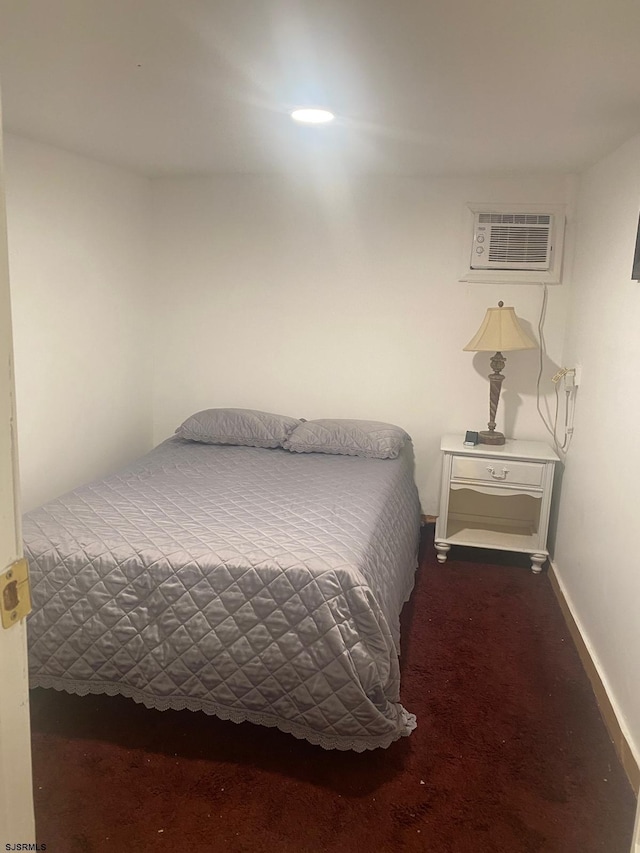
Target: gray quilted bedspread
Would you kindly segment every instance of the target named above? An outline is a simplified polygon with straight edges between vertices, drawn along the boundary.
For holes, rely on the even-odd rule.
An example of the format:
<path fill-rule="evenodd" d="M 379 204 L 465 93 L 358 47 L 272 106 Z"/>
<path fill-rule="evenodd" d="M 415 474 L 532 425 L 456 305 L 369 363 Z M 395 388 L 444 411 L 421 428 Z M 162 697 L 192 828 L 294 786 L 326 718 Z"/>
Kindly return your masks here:
<path fill-rule="evenodd" d="M 324 747 L 360 750 L 386 745 L 415 728 L 415 718 L 399 704 L 399 613 L 413 586 L 419 528 L 419 506 L 409 448 L 396 460 L 292 453 L 285 450 L 196 444 L 173 437 L 118 475 L 81 487 L 28 514 L 24 520 L 25 553 L 30 561 L 34 606 L 28 629 L 32 685 L 85 693 L 125 694 L 150 707 L 200 710 L 227 719 L 274 726 Z"/>

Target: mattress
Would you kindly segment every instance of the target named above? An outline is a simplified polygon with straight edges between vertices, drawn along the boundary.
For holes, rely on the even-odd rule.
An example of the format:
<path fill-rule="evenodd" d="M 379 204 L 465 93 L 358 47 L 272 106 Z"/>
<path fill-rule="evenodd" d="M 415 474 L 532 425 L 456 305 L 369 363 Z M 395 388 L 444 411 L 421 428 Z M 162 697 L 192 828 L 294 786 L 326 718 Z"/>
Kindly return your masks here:
<path fill-rule="evenodd" d="M 30 565 L 34 610 L 28 621 L 30 685 L 87 693 L 123 694 L 149 707 L 198 710 L 237 722 L 247 721 L 277 728 L 326 748 L 361 750 L 383 747 L 414 730 L 416 718 L 400 705 L 399 614 L 413 587 L 420 519 L 410 445 L 394 460 L 318 454 L 293 454 L 286 450 L 198 444 L 173 437 L 121 472 L 75 490 L 24 516 L 24 549 Z"/>

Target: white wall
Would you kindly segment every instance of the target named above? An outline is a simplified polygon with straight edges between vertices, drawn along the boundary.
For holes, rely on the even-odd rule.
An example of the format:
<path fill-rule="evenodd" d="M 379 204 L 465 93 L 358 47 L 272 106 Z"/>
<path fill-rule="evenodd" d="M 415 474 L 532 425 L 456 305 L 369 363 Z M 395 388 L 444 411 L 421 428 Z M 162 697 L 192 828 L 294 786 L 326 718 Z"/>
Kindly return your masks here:
<path fill-rule="evenodd" d="M 151 447 L 151 383 L 149 301 L 149 212 L 148 181 L 112 167 L 7 134 L 5 148 L 10 265 L 14 331 L 22 497 L 25 510 L 90 479 L 109 473 Z"/>
<path fill-rule="evenodd" d="M 566 462 L 559 510 L 555 556 L 556 568 L 581 630 L 595 659 L 636 756 L 640 760 L 640 574 L 636 552 L 640 457 L 637 429 L 640 418 L 640 283 L 630 280 L 640 205 L 640 137 L 636 137 L 583 175 L 577 206 L 579 219 L 573 293 L 567 329 L 566 364 L 583 364 L 583 376 L 577 399 L 574 438 Z"/>
<path fill-rule="evenodd" d="M 439 442 L 441 433 L 487 428 L 489 358 L 461 351 L 478 328 L 486 310 L 501 298 L 536 330 L 543 291 L 535 285 L 497 286 L 460 284 L 464 202 L 570 203 L 573 185 L 569 178 L 530 176 L 506 179 L 374 178 L 352 182 L 318 174 L 294 178 L 239 176 L 153 181 L 155 286 L 160 305 L 156 346 L 155 441 L 165 439 L 192 411 L 219 406 L 251 407 L 306 417 L 360 417 L 396 422 L 411 432 L 416 449 L 417 477 L 425 513 L 436 513 L 440 471 Z M 514 438 L 542 438 L 547 435 L 535 409 L 536 351 L 509 354 L 497 426 Z M 568 286 L 551 287 L 546 335 L 551 360 L 560 363 Z M 547 362 L 545 376 L 552 376 L 557 368 Z"/>

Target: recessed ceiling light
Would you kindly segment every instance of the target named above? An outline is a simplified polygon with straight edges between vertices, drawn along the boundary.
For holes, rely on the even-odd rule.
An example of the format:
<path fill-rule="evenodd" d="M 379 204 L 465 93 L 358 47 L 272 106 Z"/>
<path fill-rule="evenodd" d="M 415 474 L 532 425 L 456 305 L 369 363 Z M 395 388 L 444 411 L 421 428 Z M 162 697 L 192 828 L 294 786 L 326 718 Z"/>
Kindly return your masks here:
<path fill-rule="evenodd" d="M 325 109 L 311 108 L 301 108 L 293 110 L 290 114 L 293 120 L 303 123 L 316 124 L 326 123 L 332 121 L 335 117 L 333 113 Z"/>

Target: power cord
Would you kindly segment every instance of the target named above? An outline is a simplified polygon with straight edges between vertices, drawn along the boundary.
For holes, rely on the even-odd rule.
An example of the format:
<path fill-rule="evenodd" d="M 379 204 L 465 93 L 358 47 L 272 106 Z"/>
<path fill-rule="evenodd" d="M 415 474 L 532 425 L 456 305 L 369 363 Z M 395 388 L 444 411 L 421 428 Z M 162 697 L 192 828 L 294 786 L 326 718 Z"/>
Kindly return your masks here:
<path fill-rule="evenodd" d="M 541 407 L 541 381 L 544 369 L 544 357 L 546 353 L 546 344 L 544 336 L 544 324 L 546 316 L 548 297 L 548 289 L 546 284 L 543 284 L 543 295 L 538 325 L 539 347 L 539 369 L 536 384 L 536 407 L 542 421 L 553 440 L 556 451 L 563 456 L 568 452 L 573 433 L 573 415 L 575 407 L 575 380 L 575 369 L 561 368 L 552 378 L 555 390 L 555 411 L 552 424 L 550 420 L 550 413 L 545 414 Z M 573 378 L 572 386 L 565 386 L 564 427 L 564 436 L 561 443 L 558 437 L 557 430 L 557 424 L 560 406 L 559 393 L 559 382 L 569 376 Z"/>

